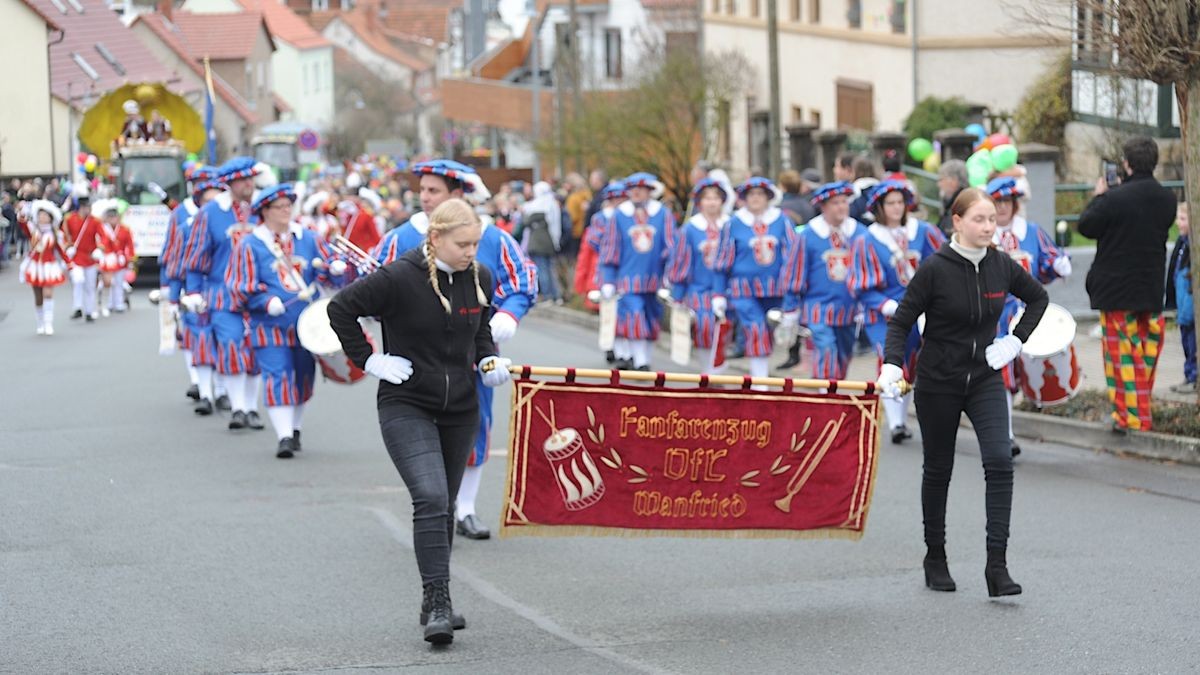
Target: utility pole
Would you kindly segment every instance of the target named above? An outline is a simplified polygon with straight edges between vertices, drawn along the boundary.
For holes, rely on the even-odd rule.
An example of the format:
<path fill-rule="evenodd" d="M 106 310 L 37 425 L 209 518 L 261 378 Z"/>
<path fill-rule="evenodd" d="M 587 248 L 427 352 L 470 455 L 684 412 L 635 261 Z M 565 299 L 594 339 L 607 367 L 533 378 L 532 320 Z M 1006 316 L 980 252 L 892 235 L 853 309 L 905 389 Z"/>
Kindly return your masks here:
<path fill-rule="evenodd" d="M 530 60 L 532 77 L 531 144 L 533 163 L 533 179 L 536 183 L 541 180 L 541 160 L 536 146 L 540 138 L 541 88 L 540 57 L 540 22 L 535 3 L 530 0 L 526 5 L 527 13 L 534 25 L 532 35 Z"/>
<path fill-rule="evenodd" d="M 568 62 L 572 99 L 570 120 L 577 122 L 582 111 L 581 90 L 581 77 L 579 41 L 579 28 L 577 0 L 570 0 L 569 5 L 568 40 L 570 50 Z M 575 171 L 584 172 L 582 152 L 578 138 L 573 134 L 572 141 L 575 147 L 574 157 Z M 577 126 L 572 126 L 577 130 Z"/>
<path fill-rule="evenodd" d="M 566 109 L 564 97 L 564 85 L 565 73 L 568 68 L 564 60 L 568 57 L 565 39 L 559 40 L 560 36 L 556 34 L 556 51 L 553 71 L 554 75 L 555 123 L 555 143 L 556 165 L 558 178 L 561 180 L 565 174 L 565 153 L 564 149 L 566 136 Z"/>
<path fill-rule="evenodd" d="M 770 104 L 768 130 L 769 140 L 769 156 L 768 178 L 775 180 L 781 168 L 780 109 L 780 85 L 778 39 L 777 0 L 767 0 L 767 20 L 769 67 L 769 100 Z"/>

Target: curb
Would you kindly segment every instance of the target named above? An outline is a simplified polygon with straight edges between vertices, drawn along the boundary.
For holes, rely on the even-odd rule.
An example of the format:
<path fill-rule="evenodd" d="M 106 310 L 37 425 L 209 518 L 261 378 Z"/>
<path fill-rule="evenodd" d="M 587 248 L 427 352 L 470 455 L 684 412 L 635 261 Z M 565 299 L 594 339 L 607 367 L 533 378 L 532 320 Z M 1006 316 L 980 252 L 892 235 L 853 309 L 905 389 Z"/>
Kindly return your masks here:
<path fill-rule="evenodd" d="M 1149 432 L 1132 431 L 1123 436 L 1114 434 L 1103 424 L 1028 412 L 1014 411 L 1014 422 L 1018 422 L 1016 432 L 1019 437 L 1039 441 L 1044 441 L 1086 449 L 1106 452 L 1123 457 L 1131 456 L 1149 460 L 1178 462 L 1193 465 L 1200 465 L 1200 439 Z M 550 305 L 538 305 L 530 312 L 537 316 L 595 331 L 599 328 L 599 316 L 566 307 Z M 745 371 L 738 363 L 729 362 L 730 370 Z M 666 344 L 666 339 L 660 337 L 660 344 Z M 964 417 L 964 426 L 970 425 Z"/>

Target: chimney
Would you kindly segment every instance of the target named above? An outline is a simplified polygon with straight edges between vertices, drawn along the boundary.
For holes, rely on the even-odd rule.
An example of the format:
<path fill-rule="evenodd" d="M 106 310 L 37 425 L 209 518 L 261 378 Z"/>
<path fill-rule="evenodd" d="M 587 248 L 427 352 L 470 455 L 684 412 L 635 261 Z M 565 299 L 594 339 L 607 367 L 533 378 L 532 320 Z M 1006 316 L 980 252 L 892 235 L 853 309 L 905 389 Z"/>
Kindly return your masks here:
<path fill-rule="evenodd" d="M 173 0 L 159 0 L 158 5 L 158 11 L 166 20 L 171 21 L 173 20 L 172 11 L 173 13 Z"/>

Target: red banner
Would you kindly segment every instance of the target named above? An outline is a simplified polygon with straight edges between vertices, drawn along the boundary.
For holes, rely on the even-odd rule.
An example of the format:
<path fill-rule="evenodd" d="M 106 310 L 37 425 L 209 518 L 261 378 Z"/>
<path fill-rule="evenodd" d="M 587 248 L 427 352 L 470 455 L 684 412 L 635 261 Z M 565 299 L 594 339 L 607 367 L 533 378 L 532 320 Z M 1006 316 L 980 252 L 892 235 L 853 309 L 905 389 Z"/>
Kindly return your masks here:
<path fill-rule="evenodd" d="M 865 527 L 878 455 L 879 399 L 872 395 L 827 395 L 718 389 L 684 389 L 517 379 L 514 383 L 508 480 L 501 534 L 649 534 L 671 536 L 827 537 L 860 538 Z"/>

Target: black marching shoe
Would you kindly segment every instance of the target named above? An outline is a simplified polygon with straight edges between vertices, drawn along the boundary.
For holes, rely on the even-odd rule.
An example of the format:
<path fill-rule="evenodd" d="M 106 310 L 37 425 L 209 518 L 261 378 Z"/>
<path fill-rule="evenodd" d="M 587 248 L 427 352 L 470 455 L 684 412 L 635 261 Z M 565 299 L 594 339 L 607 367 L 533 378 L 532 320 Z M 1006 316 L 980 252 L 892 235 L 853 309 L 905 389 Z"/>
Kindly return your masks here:
<path fill-rule="evenodd" d="M 78 319 L 83 318 L 83 313 L 81 309 L 76 309 L 70 317 L 72 319 Z"/>
<path fill-rule="evenodd" d="M 1021 454 L 1021 448 L 1014 439 L 1010 439 L 1011 453 L 1014 458 Z"/>
<path fill-rule="evenodd" d="M 616 360 L 615 354 L 613 350 L 609 350 L 605 352 L 605 358 L 607 363 L 613 364 Z"/>
<path fill-rule="evenodd" d="M 216 400 L 216 409 L 223 411 L 227 411 L 231 410 L 231 403 L 229 398 L 227 394 L 223 394 L 218 396 Z"/>
<path fill-rule="evenodd" d="M 293 438 L 289 437 L 284 438 L 279 440 L 277 448 L 276 457 L 281 459 L 292 458 L 296 449 Z"/>
<path fill-rule="evenodd" d="M 294 452 L 299 452 L 302 450 L 301 441 L 301 430 L 294 430 L 292 435 L 293 447 Z"/>
<path fill-rule="evenodd" d="M 923 562 L 926 586 L 931 589 L 937 591 L 952 592 L 956 591 L 956 584 L 949 572 L 946 554 L 944 546 L 929 546 Z"/>
<path fill-rule="evenodd" d="M 260 430 L 264 429 L 264 425 L 260 417 L 256 411 L 250 411 L 246 416 L 247 423 L 248 427 L 254 430 Z"/>
<path fill-rule="evenodd" d="M 231 430 L 240 430 L 247 427 L 247 417 L 245 412 L 241 411 L 234 411 L 228 424 L 228 428 Z"/>
<path fill-rule="evenodd" d="M 472 514 L 465 517 L 457 521 L 456 528 L 457 533 L 469 539 L 478 540 L 490 539 L 490 530 L 485 526 L 481 522 L 476 515 Z"/>
<path fill-rule="evenodd" d="M 801 361 L 800 353 L 801 345 L 800 340 L 797 339 L 788 350 L 788 359 L 782 363 L 778 367 L 779 370 L 786 370 L 798 366 Z"/>
<path fill-rule="evenodd" d="M 641 365 L 643 366 L 638 366 L 634 368 L 634 370 L 644 372 L 650 372 L 650 369 L 651 370 L 649 365 Z"/>
<path fill-rule="evenodd" d="M 424 640 L 438 646 L 449 644 L 454 640 L 453 632 L 451 599 L 449 593 L 448 581 L 435 581 L 424 586 L 424 595 L 422 607 L 429 607 L 428 612 L 424 612 L 426 619 L 424 634 Z"/>
<path fill-rule="evenodd" d="M 194 413 L 203 416 L 208 416 L 213 414 L 214 408 L 213 402 L 208 399 L 200 399 L 196 404 L 194 408 Z"/>
<path fill-rule="evenodd" d="M 912 434 L 904 424 L 891 429 L 892 444 L 899 444 L 908 439 L 912 439 Z"/>
<path fill-rule="evenodd" d="M 186 392 L 186 396 L 194 401 L 200 401 L 200 394 L 199 390 L 198 385 L 191 385 Z"/>
<path fill-rule="evenodd" d="M 421 626 L 427 626 L 431 609 L 430 596 L 427 592 L 423 598 L 419 621 Z M 462 614 L 451 611 L 451 625 L 454 630 L 462 630 L 466 628 L 466 622 L 465 618 Z"/>
<path fill-rule="evenodd" d="M 1022 587 L 1011 578 L 1007 569 L 1006 558 L 1006 549 L 987 549 L 987 563 L 985 569 L 985 577 L 989 597 L 994 597 L 1018 595 L 1022 593 Z"/>
<path fill-rule="evenodd" d="M 612 364 L 614 369 L 619 370 L 633 370 L 633 363 L 631 359 L 616 359 Z"/>

